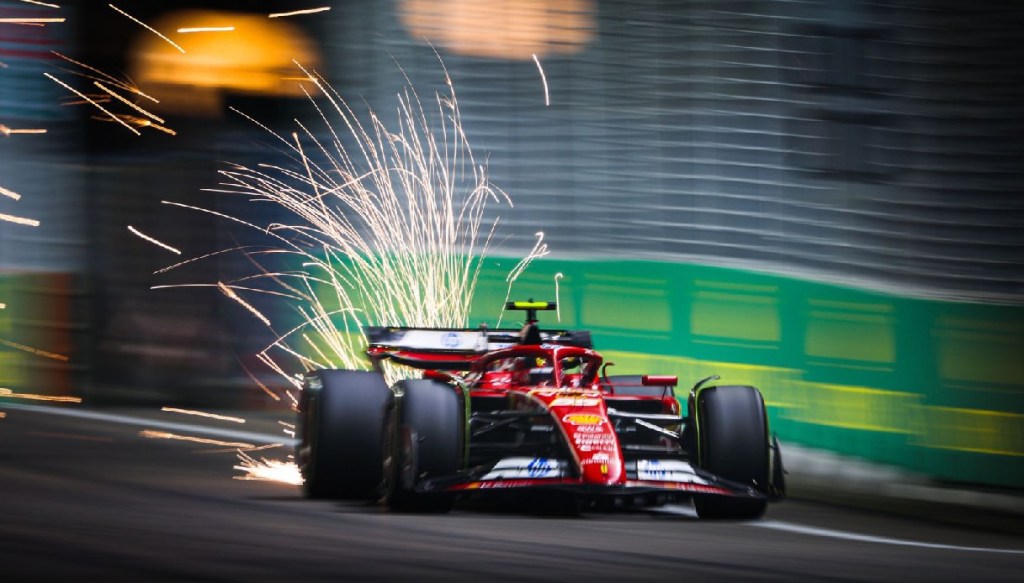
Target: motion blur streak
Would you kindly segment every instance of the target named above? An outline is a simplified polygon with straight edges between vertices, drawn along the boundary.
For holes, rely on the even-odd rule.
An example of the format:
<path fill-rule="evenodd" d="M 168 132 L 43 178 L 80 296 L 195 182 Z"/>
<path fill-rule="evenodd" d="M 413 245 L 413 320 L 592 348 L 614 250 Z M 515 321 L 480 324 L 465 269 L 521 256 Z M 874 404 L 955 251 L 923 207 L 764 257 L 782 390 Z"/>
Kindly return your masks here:
<path fill-rule="evenodd" d="M 226 447 L 249 449 L 256 447 L 254 444 L 239 442 L 230 442 L 201 437 L 180 435 L 166 432 L 151 430 L 144 430 L 139 432 L 139 435 L 149 438 L 174 440 L 191 442 Z"/>
<path fill-rule="evenodd" d="M 162 407 L 161 411 L 177 413 L 197 416 L 219 420 L 228 421 L 238 423 L 245 423 L 245 419 L 237 417 L 216 414 L 193 410 L 184 409 L 172 407 Z"/>
<path fill-rule="evenodd" d="M 2 187 L 0 187 L 0 195 L 6 196 L 15 200 L 20 200 L 21 195 L 15 192 Z"/>
<path fill-rule="evenodd" d="M 0 339 L 0 343 L 15 349 L 52 359 L 65 362 L 69 360 L 68 356 L 63 355 L 50 352 L 34 348 L 12 341 Z M 7 307 L 3 304 L 0 304 L 0 307 Z"/>
<path fill-rule="evenodd" d="M 66 20 L 63 18 L 0 18 L 0 23 L 35 25 L 43 25 L 47 23 L 61 23 Z"/>
<path fill-rule="evenodd" d="M 235 30 L 235 27 L 231 26 L 226 26 L 224 27 L 199 27 L 189 28 L 185 27 L 177 29 L 177 33 L 182 34 L 194 33 L 209 32 L 231 32 Z"/>
<path fill-rule="evenodd" d="M 12 222 L 16 224 L 23 224 L 29 226 L 39 226 L 39 221 L 33 218 L 27 218 L 23 216 L 16 216 L 9 214 L 0 213 L 0 220 L 5 220 L 8 222 Z"/>
<path fill-rule="evenodd" d="M 0 134 L 7 136 L 18 134 L 43 134 L 47 133 L 47 129 L 39 129 L 33 128 L 19 129 L 11 128 L 3 124 L 0 124 Z"/>
<path fill-rule="evenodd" d="M 69 397 L 53 396 L 15 392 L 6 388 L 0 388 L 0 398 L 8 398 L 41 401 L 77 403 L 81 403 L 82 399 L 77 397 Z"/>

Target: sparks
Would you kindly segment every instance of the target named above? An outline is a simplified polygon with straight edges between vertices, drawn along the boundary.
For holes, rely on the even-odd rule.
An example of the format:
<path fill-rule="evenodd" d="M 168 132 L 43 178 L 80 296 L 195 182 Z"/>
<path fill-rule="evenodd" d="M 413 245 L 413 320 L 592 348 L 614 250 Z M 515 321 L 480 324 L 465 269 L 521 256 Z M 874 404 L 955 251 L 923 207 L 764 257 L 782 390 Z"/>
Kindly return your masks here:
<path fill-rule="evenodd" d="M 0 187 L 0 195 L 6 196 L 15 200 L 20 200 L 21 195 L 15 192 L 2 187 Z"/>
<path fill-rule="evenodd" d="M 148 119 L 130 115 L 122 114 L 118 114 L 118 118 L 123 122 L 128 124 L 134 127 L 154 129 L 173 136 L 178 134 L 174 130 L 158 124 Z M 104 121 L 106 121 L 105 118 L 98 118 Z"/>
<path fill-rule="evenodd" d="M 275 401 L 279 401 L 282 399 L 276 394 L 253 374 L 245 364 L 240 361 L 239 364 L 248 377 L 271 398 Z"/>
<path fill-rule="evenodd" d="M 158 246 L 176 254 L 181 255 L 181 251 L 171 246 L 161 242 L 156 239 L 144 234 L 136 229 L 132 226 L 128 224 L 127 228 L 130 232 L 143 239 Z"/>
<path fill-rule="evenodd" d="M 18 134 L 43 134 L 47 133 L 47 129 L 21 129 L 11 128 L 3 124 L 0 124 L 0 134 L 7 136 Z"/>
<path fill-rule="evenodd" d="M 12 348 L 47 358 L 64 362 L 70 360 L 67 356 L 38 349 L 15 342 L 2 339 L 0 339 L 0 343 Z"/>
<path fill-rule="evenodd" d="M 561 303 L 559 299 L 559 281 L 564 277 L 563 273 L 559 272 L 554 275 L 555 294 L 556 310 L 556 315 L 557 321 L 561 322 L 560 311 Z"/>
<path fill-rule="evenodd" d="M 506 305 L 511 294 L 511 290 L 514 283 L 518 278 L 529 266 L 534 260 L 546 256 L 549 252 L 547 244 L 543 243 L 544 233 L 538 231 L 535 235 L 538 239 L 533 248 L 510 272 L 506 279 L 508 286 L 505 300 L 502 305 Z M 499 328 L 504 312 L 504 307 L 502 310 L 502 316 L 499 316 L 498 324 Z"/>
<path fill-rule="evenodd" d="M 205 27 L 183 28 L 178 28 L 176 32 L 180 34 L 212 32 L 231 32 L 235 30 L 235 26 L 227 26 L 223 27 Z"/>
<path fill-rule="evenodd" d="M 44 73 L 43 75 L 69 90 L 93 105 L 118 123 L 119 123 L 132 132 L 137 135 L 141 135 L 140 132 L 123 121 L 117 116 L 92 99 L 52 75 L 48 73 Z"/>
<path fill-rule="evenodd" d="M 331 9 L 330 5 L 318 8 L 306 9 L 280 13 L 272 13 L 268 15 L 269 18 L 288 17 L 290 16 L 303 15 L 328 11 Z"/>
<path fill-rule="evenodd" d="M 22 393 L 15 392 L 7 388 L 0 388 L 0 398 L 9 398 L 30 400 L 52 402 L 81 403 L 82 399 L 78 397 L 60 396 L 42 395 L 38 394 Z"/>
<path fill-rule="evenodd" d="M 167 42 L 183 54 L 187 52 L 180 46 L 163 34 L 127 13 L 112 4 L 108 4 L 109 7 L 123 15 L 156 35 Z"/>
<path fill-rule="evenodd" d="M 533 54 L 533 59 L 536 64 L 541 77 L 542 82 L 544 90 L 545 102 L 545 106 L 550 106 L 550 103 L 548 86 L 545 74 L 538 57 L 536 54 Z"/>
<path fill-rule="evenodd" d="M 63 70 L 97 81 L 104 81 L 114 86 L 147 99 L 155 103 L 160 103 L 157 99 L 143 92 L 129 81 L 127 82 L 120 80 L 115 77 L 85 63 L 73 59 L 56 51 L 51 50 L 51 53 L 64 60 L 98 75 L 100 77 L 95 77 L 66 69 Z"/>
<path fill-rule="evenodd" d="M 59 5 L 42 2 L 35 0 L 18 0 L 25 3 L 27 3 L 47 7 L 57 9 L 61 7 Z"/>
<path fill-rule="evenodd" d="M 270 320 L 250 304 L 246 302 L 229 287 L 222 282 L 218 282 L 218 286 L 225 295 L 238 303 L 268 326 L 272 325 L 271 324 Z"/>
<path fill-rule="evenodd" d="M 257 447 L 252 444 L 241 442 L 229 442 L 207 438 L 203 438 L 194 436 L 181 435 L 167 432 L 151 430 L 144 430 L 139 432 L 139 436 L 156 439 L 162 439 L 183 441 L 234 448 L 249 449 Z"/>
<path fill-rule="evenodd" d="M 33 227 L 37 227 L 40 225 L 40 221 L 37 220 L 0 213 L 0 221 L 4 221 Z"/>
<path fill-rule="evenodd" d="M 232 422 L 241 424 L 246 422 L 245 419 L 237 417 L 220 415 L 216 414 L 193 410 L 170 407 L 162 407 L 161 411 L 197 416 L 219 420 Z"/>
<path fill-rule="evenodd" d="M 244 480 L 272 481 L 295 485 L 301 485 L 304 481 L 297 465 L 292 461 L 271 460 L 263 458 L 257 459 L 243 452 L 237 452 L 241 464 L 234 466 L 234 469 L 247 473 L 243 476 L 236 476 L 235 479 Z"/>
<path fill-rule="evenodd" d="M 128 106 L 147 117 L 162 124 L 166 122 L 163 119 L 142 108 L 114 92 L 99 81 L 94 81 L 95 85 L 108 94 Z"/>
<path fill-rule="evenodd" d="M 242 291 L 287 298 L 300 316 L 298 322 L 255 355 L 262 364 L 293 386 L 283 394 L 294 410 L 302 384 L 292 368 L 367 369 L 361 330 L 368 323 L 437 328 L 466 327 L 475 287 L 499 220 L 485 219 L 488 202 L 513 205 L 507 194 L 490 182 L 486 164 L 476 161 L 464 131 L 452 81 L 445 71 L 443 91 L 435 92 L 433 107 L 428 107 L 410 84 L 398 93 L 397 122 L 393 129 L 372 110 L 365 122 L 319 74 L 296 63 L 302 79 L 315 87 L 303 88 L 324 129 L 318 132 L 297 120 L 290 131 L 278 133 L 243 112 L 229 108 L 275 138 L 292 157 L 293 165 L 231 165 L 220 171 L 222 180 L 215 192 L 278 205 L 293 219 L 285 223 L 261 224 L 212 209 L 167 201 L 163 203 L 220 218 L 268 237 L 272 246 L 261 248 L 233 248 L 182 261 L 155 272 L 160 274 L 224 252 L 242 252 L 257 270 L 252 276 L 215 286 L 270 327 L 270 321 L 237 295 Z M 264 267 L 258 258 L 271 252 L 293 255 L 292 269 L 283 273 Z M 510 277 L 510 285 L 532 260 L 547 254 L 547 246 L 541 240 Z M 390 382 L 413 373 L 387 363 L 383 374 Z M 267 282 L 267 286 L 239 285 L 243 280 Z M 350 151 L 340 146 L 347 140 L 355 145 Z M 259 382 L 266 394 L 281 399 Z M 213 283 L 160 286 L 183 287 Z"/>
<path fill-rule="evenodd" d="M 34 25 L 44 25 L 48 23 L 61 23 L 65 21 L 65 18 L 0 18 L 0 23 Z"/>

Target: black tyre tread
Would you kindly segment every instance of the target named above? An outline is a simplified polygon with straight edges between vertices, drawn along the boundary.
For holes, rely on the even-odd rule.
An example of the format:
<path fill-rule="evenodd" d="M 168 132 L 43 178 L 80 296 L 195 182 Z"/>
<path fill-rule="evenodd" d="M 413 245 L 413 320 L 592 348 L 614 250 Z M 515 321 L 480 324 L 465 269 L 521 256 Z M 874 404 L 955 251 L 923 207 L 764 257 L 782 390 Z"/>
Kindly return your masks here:
<path fill-rule="evenodd" d="M 463 454 L 464 406 L 456 389 L 447 384 L 427 379 L 399 381 L 397 387 L 402 394 L 400 410 L 400 424 L 414 428 L 418 439 L 417 476 L 423 478 L 453 474 L 461 468 Z M 402 489 L 400 481 L 396 479 L 394 489 L 388 502 L 391 507 L 397 510 L 416 512 L 448 512 L 453 507 L 456 497 L 452 494 L 431 494 L 417 493 Z"/>
<path fill-rule="evenodd" d="M 308 445 L 310 449 L 308 458 L 302 466 L 305 496 L 313 498 L 375 499 L 382 479 L 383 427 L 384 414 L 394 397 L 381 375 L 371 371 L 325 370 L 317 372 L 322 384 L 316 395 L 302 395 L 307 408 L 302 414 L 303 426 L 300 430 L 304 446 Z"/>
<path fill-rule="evenodd" d="M 698 431 L 699 465 L 710 472 L 728 480 L 749 486 L 766 495 L 769 485 L 769 444 L 767 418 L 762 396 L 756 388 L 748 386 L 721 386 L 702 389 L 696 398 Z M 766 508 L 766 500 L 710 496 L 698 496 L 693 500 L 700 518 L 723 518 L 750 519 L 762 517 Z"/>

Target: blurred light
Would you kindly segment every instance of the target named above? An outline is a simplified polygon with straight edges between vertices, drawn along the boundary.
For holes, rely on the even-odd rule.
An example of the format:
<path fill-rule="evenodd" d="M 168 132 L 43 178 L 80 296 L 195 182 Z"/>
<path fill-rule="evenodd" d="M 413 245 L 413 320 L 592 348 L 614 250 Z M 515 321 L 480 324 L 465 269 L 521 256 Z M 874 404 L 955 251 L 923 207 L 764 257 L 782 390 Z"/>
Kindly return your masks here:
<path fill-rule="evenodd" d="M 457 54 L 472 56 L 521 60 L 531 60 L 538 56 L 577 53 L 592 41 L 596 34 L 596 8 L 593 0 L 496 0 L 485 2 L 474 0 L 399 0 L 399 18 L 412 37 L 426 40 Z"/>
<path fill-rule="evenodd" d="M 40 221 L 33 219 L 0 213 L 0 221 L 4 221 L 27 226 L 36 227 L 40 226 Z"/>
<path fill-rule="evenodd" d="M 177 413 L 196 416 L 237 423 L 245 423 L 245 419 L 237 417 L 220 415 L 216 414 L 199 411 L 165 406 L 161 408 L 161 411 Z"/>
<path fill-rule="evenodd" d="M 0 388 L 0 398 L 9 398 L 41 401 L 58 402 L 81 403 L 82 399 L 78 397 L 55 396 L 14 392 L 10 389 L 4 388 Z"/>
<path fill-rule="evenodd" d="M 174 440 L 236 448 L 251 449 L 256 447 L 255 445 L 242 442 L 229 442 L 225 441 L 199 437 L 175 434 L 167 432 L 152 430 L 144 430 L 139 433 L 140 436 L 148 438 Z"/>
<path fill-rule="evenodd" d="M 272 96 L 305 97 L 301 83 L 307 77 L 295 76 L 295 61 L 316 68 L 320 60 L 316 47 L 301 29 L 289 23 L 243 13 L 205 10 L 181 10 L 164 15 L 155 24 L 163 30 L 186 30 L 217 29 L 225 31 L 219 34 L 189 34 L 179 40 L 186 53 L 181 55 L 156 38 L 144 37 L 140 38 L 131 57 L 132 78 L 148 91 L 160 95 L 162 108 L 196 116 L 219 116 L 223 111 L 224 93 L 229 92 Z M 309 83 L 306 89 L 312 94 L 318 91 Z"/>

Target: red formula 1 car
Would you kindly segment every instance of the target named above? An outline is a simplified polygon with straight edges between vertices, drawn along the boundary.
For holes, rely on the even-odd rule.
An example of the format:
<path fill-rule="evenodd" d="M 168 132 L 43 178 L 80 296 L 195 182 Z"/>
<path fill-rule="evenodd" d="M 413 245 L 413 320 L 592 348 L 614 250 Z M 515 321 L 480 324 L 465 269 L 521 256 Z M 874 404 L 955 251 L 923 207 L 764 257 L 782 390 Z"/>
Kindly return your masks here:
<path fill-rule="evenodd" d="M 781 499 L 785 492 L 778 440 L 771 437 L 761 392 L 751 386 L 706 386 L 717 375 L 698 382 L 689 393 L 688 414 L 683 415 L 673 390 L 676 376 L 609 376 L 586 331 L 539 330 L 536 311 L 555 308 L 554 302 L 510 302 L 506 308 L 527 311 L 523 330 L 383 328 L 370 326 L 364 330 L 375 371 L 319 370 L 307 375 L 299 407 L 297 461 L 304 477 L 304 492 L 309 497 L 379 500 L 396 509 L 419 511 L 449 511 L 459 495 L 521 492 L 542 493 L 533 500 L 557 501 L 570 508 L 645 503 L 692 497 L 700 518 L 759 518 L 769 502 Z M 386 385 L 380 366 L 386 360 L 423 370 L 421 377 Z"/>

